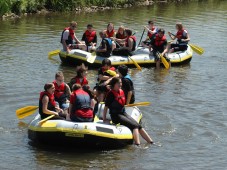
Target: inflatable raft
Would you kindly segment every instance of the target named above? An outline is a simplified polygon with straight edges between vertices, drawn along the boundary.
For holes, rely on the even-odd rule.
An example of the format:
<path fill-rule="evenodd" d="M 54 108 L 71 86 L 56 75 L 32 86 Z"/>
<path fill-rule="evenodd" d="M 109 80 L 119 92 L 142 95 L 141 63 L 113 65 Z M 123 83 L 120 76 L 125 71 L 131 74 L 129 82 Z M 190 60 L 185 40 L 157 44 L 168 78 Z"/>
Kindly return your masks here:
<path fill-rule="evenodd" d="M 91 122 L 75 122 L 63 120 L 49 120 L 40 125 L 39 122 L 41 120 L 39 114 L 32 120 L 28 127 L 28 138 L 35 142 L 47 144 L 62 145 L 78 147 L 121 147 L 133 143 L 133 138 L 131 130 L 125 126 L 117 124 L 118 125 L 103 123 L 102 119 L 102 115 L 104 104 L 100 104 L 99 109 L 96 115 L 98 118 L 98 120 Z M 141 122 L 142 114 L 138 108 L 134 106 L 135 107 L 126 107 L 126 112 L 132 116 L 137 122 Z M 108 113 L 107 119 L 111 120 Z"/>
<path fill-rule="evenodd" d="M 75 65 L 81 65 L 79 64 L 84 63 L 87 65 L 91 67 L 100 67 L 103 59 L 104 59 L 104 57 L 96 56 L 94 63 L 88 63 L 87 60 L 91 55 L 91 53 L 77 49 L 73 49 L 75 50 L 71 50 L 70 54 L 66 54 L 66 52 L 62 51 L 59 54 L 61 61 L 66 64 Z M 155 63 L 154 56 L 150 54 L 148 49 L 143 47 L 138 47 L 138 48 L 131 57 L 134 61 L 135 61 L 141 66 L 155 66 Z M 186 64 L 190 62 L 192 58 L 193 52 L 190 46 L 189 45 L 186 51 L 180 51 L 172 53 L 169 53 L 168 55 L 169 59 L 170 57 L 171 65 L 181 65 Z M 129 56 L 119 56 L 113 55 L 108 58 L 111 60 L 113 66 L 116 66 L 124 64 L 130 67 L 135 67 L 135 66 L 132 60 L 127 57 Z"/>

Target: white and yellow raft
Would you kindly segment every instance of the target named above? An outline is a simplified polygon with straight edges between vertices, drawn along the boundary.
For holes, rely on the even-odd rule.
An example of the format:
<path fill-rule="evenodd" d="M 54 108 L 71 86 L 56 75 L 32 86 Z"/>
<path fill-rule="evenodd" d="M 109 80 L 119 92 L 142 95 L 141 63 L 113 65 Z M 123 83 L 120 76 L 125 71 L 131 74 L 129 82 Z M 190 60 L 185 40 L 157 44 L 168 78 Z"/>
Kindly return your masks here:
<path fill-rule="evenodd" d="M 109 124 L 103 123 L 102 119 L 102 115 L 104 104 L 100 104 L 99 109 L 96 115 L 99 119 L 93 122 L 75 122 L 63 120 L 49 120 L 45 122 L 41 125 L 39 125 L 40 118 L 39 114 L 32 120 L 28 127 L 28 135 L 29 139 L 35 142 L 49 144 L 61 144 L 69 146 L 72 145 L 78 147 L 82 146 L 91 147 L 121 147 L 133 143 L 133 138 L 132 133 L 130 129 L 122 125 L 118 124 L 119 125 Z M 126 112 L 134 118 L 138 122 L 140 122 L 142 118 L 142 114 L 138 108 L 134 106 L 135 107 L 126 107 Z"/>
<path fill-rule="evenodd" d="M 66 52 L 62 51 L 60 51 L 59 55 L 62 62 L 66 64 L 75 65 L 79 65 L 82 63 L 84 63 L 89 66 L 94 67 L 100 67 L 103 59 L 104 59 L 104 57 L 96 56 L 94 63 L 90 63 L 86 61 L 91 55 L 91 53 L 77 49 L 73 49 L 75 50 L 71 50 L 70 54 L 66 54 Z M 148 48 L 140 47 L 138 47 L 138 48 L 131 57 L 134 61 L 135 61 L 141 66 L 146 66 L 150 67 L 151 66 L 155 66 L 155 60 L 153 55 L 150 55 Z M 172 53 L 169 53 L 168 56 L 170 59 L 171 65 L 180 65 L 187 64 L 191 61 L 193 53 L 193 51 L 189 45 L 186 51 L 180 51 Z M 110 59 L 113 66 L 116 66 L 124 64 L 130 67 L 135 67 L 135 66 L 132 60 L 127 57 L 129 56 L 119 56 L 113 55 L 108 58 Z"/>

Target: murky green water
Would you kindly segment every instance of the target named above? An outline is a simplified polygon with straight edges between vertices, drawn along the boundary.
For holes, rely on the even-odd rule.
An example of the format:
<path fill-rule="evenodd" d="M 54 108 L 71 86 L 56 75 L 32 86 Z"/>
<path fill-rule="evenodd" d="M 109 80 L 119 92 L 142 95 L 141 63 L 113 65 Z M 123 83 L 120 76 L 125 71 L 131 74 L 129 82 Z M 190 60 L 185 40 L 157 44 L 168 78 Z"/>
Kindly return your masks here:
<path fill-rule="evenodd" d="M 83 14 L 54 14 L 43 16 L 30 16 L 14 21 L 0 22 L 0 134 L 0 169 L 6 169 L 161 169 L 225 169 L 227 165 L 225 155 L 227 150 L 226 139 L 227 123 L 226 119 L 227 105 L 226 99 L 227 89 L 227 68 L 227 44 L 227 1 L 219 0 L 214 3 L 205 1 L 179 4 L 162 4 L 149 7 L 142 7 Z M 156 142 L 162 144 L 162 147 L 145 147 L 145 141 L 142 150 L 131 146 L 119 150 L 103 151 L 75 151 L 42 147 L 37 147 L 30 144 L 27 138 L 27 131 L 26 124 L 31 120 L 32 116 L 20 121 L 15 117 L 15 110 L 26 105 L 37 105 L 40 92 L 46 82 L 51 82 L 54 78 L 55 72 L 59 70 L 63 71 L 68 82 L 75 73 L 75 68 L 63 66 L 57 56 L 48 61 L 47 52 L 61 48 L 59 41 L 62 30 L 72 20 L 76 20 L 79 24 L 77 35 L 80 39 L 87 23 L 92 23 L 98 31 L 104 29 L 108 22 L 113 22 L 116 27 L 123 25 L 137 31 L 136 35 L 139 40 L 144 26 L 149 18 L 156 18 L 158 27 L 163 27 L 168 31 L 175 32 L 175 23 L 181 20 L 191 35 L 191 42 L 205 48 L 205 54 L 201 56 L 195 54 L 189 66 L 174 67 L 169 71 L 163 70 L 157 71 L 153 68 L 143 68 L 142 73 L 132 68 L 131 73 L 136 89 L 136 101 L 149 101 L 153 104 L 148 107 L 140 107 L 144 114 L 144 124 L 146 129 Z M 92 87 L 96 83 L 96 70 L 89 70 L 88 80 Z"/>

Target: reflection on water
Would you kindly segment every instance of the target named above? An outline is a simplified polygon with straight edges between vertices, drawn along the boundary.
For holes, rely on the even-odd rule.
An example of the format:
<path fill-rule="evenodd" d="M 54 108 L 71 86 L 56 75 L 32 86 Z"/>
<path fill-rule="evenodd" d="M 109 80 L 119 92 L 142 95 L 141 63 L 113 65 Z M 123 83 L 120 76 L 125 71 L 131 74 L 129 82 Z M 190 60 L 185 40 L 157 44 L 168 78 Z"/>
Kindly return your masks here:
<path fill-rule="evenodd" d="M 0 122 L 0 151 L 1 169 L 20 169 L 24 167 L 28 169 L 77 169 L 114 169 L 161 169 L 223 169 L 227 166 L 225 160 L 227 132 L 226 116 L 227 106 L 226 100 L 227 86 L 226 62 L 227 22 L 227 1 L 217 0 L 197 1 L 199 2 L 161 4 L 149 7 L 138 7 L 126 9 L 102 11 L 96 13 L 64 14 L 55 13 L 44 16 L 30 16 L 18 20 L 1 22 L 0 27 L 0 97 L 1 115 Z M 61 48 L 60 37 L 63 28 L 72 20 L 76 20 L 79 24 L 76 33 L 80 39 L 88 23 L 92 23 L 97 31 L 105 29 L 108 22 L 114 22 L 116 30 L 120 25 L 131 28 L 136 32 L 137 40 L 142 35 L 143 25 L 147 24 L 147 19 L 155 18 L 157 27 L 164 27 L 166 31 L 175 32 L 175 22 L 181 20 L 190 34 L 191 42 L 204 48 L 205 52 L 203 56 L 194 55 L 191 64 L 179 67 L 173 67 L 169 70 L 150 68 L 144 68 L 141 72 L 135 69 L 130 69 L 130 73 L 134 81 L 136 92 L 136 101 L 150 101 L 152 105 L 140 108 L 143 113 L 143 125 L 156 143 L 160 143 L 163 147 L 148 147 L 144 144 L 142 148 L 136 148 L 132 146 L 117 150 L 76 151 L 63 148 L 57 149 L 31 145 L 27 137 L 27 125 L 33 116 L 28 117 L 20 121 L 15 117 L 15 109 L 29 105 L 38 105 L 39 92 L 43 89 L 43 85 L 54 80 L 55 73 L 59 70 L 63 71 L 66 83 L 76 74 L 75 68 L 62 65 L 57 55 L 50 60 L 46 57 L 48 52 Z M 97 70 L 88 70 L 88 78 L 91 88 L 96 84 Z"/>

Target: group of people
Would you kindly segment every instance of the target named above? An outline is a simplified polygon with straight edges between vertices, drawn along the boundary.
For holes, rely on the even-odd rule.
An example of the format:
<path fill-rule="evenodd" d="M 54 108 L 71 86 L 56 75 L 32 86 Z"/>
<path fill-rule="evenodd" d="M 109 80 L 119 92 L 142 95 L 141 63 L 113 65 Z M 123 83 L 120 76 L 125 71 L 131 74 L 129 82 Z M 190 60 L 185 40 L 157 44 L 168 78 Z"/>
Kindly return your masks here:
<path fill-rule="evenodd" d="M 55 80 L 51 83 L 44 84 L 44 91 L 40 92 L 39 107 L 39 112 L 41 116 L 41 120 L 51 115 L 56 115 L 51 119 L 64 119 L 69 121 L 80 122 L 93 122 L 96 112 L 97 114 L 98 104 L 104 101 L 105 105 L 103 112 L 103 116 L 102 118 L 104 123 L 110 123 L 106 116 L 108 109 L 110 114 L 111 119 L 114 124 L 119 124 L 127 126 L 132 132 L 134 140 L 136 145 L 140 145 L 140 140 L 139 135 L 141 135 L 147 142 L 152 144 L 154 142 L 141 125 L 137 122 L 129 115 L 125 111 L 125 105 L 135 103 L 135 95 L 133 82 L 128 72 L 128 67 L 125 65 L 121 65 L 116 69 L 111 66 L 111 61 L 106 57 L 102 62 L 102 67 L 98 71 L 98 77 L 96 86 L 92 89 L 90 88 L 89 83 L 86 77 L 87 73 L 87 68 L 83 63 L 81 66 L 77 66 L 76 71 L 76 76 L 71 79 L 69 83 L 64 83 L 64 76 L 61 71 L 57 72 L 55 76 Z"/>
<path fill-rule="evenodd" d="M 130 55 L 131 56 L 136 49 L 136 38 L 132 32 L 132 30 L 124 27 L 120 26 L 117 31 L 115 31 L 113 23 L 108 23 L 106 30 L 100 31 L 99 33 L 101 40 L 100 44 L 97 48 L 97 37 L 96 32 L 91 24 L 87 24 L 87 28 L 82 37 L 81 41 L 77 38 L 75 32 L 77 25 L 76 21 L 72 21 L 69 26 L 64 29 L 61 36 L 61 42 L 63 46 L 63 50 L 69 53 L 71 49 L 79 49 L 91 52 L 96 51 L 96 54 L 103 57 L 108 57 L 112 54 L 113 55 L 121 55 L 126 56 Z M 165 30 L 162 28 L 157 28 L 155 25 L 153 20 L 148 20 L 148 26 L 144 26 L 144 31 L 147 30 L 147 36 L 145 40 L 141 44 L 144 47 L 149 48 L 150 53 L 154 55 L 156 63 L 156 68 L 160 68 L 160 59 L 158 53 L 159 53 L 171 64 L 167 54 L 178 51 L 183 51 L 187 49 L 187 45 L 190 40 L 190 38 L 187 30 L 183 27 L 182 23 L 176 23 L 176 27 L 177 33 L 175 34 L 168 32 L 168 34 L 172 40 L 177 39 L 176 43 L 168 43 L 165 34 Z"/>
<path fill-rule="evenodd" d="M 112 67 L 111 62 L 108 58 L 111 54 L 116 55 L 132 55 L 132 52 L 136 50 L 136 37 L 132 34 L 132 30 L 120 26 L 117 32 L 115 32 L 113 23 L 109 23 L 106 30 L 99 32 L 99 34 L 102 39 L 100 44 L 96 49 L 97 41 L 97 37 L 96 32 L 91 24 L 87 24 L 87 29 L 83 35 L 81 41 L 76 37 L 75 32 L 77 25 L 76 21 L 72 21 L 69 26 L 62 31 L 61 42 L 65 51 L 69 53 L 71 49 L 78 48 L 87 51 L 96 51 L 97 55 L 105 57 L 102 62 L 102 66 L 98 71 L 98 77 L 96 86 L 92 89 L 90 88 L 89 83 L 86 77 L 87 73 L 87 67 L 83 64 L 76 68 L 76 76 L 72 78 L 68 84 L 64 82 L 64 76 L 62 72 L 57 72 L 55 76 L 55 80 L 51 83 L 44 84 L 44 91 L 40 92 L 39 107 L 39 111 L 42 120 L 50 115 L 55 115 L 52 119 L 64 119 L 69 121 L 82 122 L 93 122 L 100 102 L 105 102 L 105 106 L 103 112 L 103 123 L 109 123 L 106 117 L 108 109 L 110 114 L 111 119 L 114 124 L 119 124 L 127 126 L 132 132 L 136 146 L 140 144 L 139 134 L 149 143 L 154 143 L 151 138 L 138 122 L 125 112 L 125 105 L 135 103 L 135 94 L 133 82 L 128 72 L 128 67 L 125 65 L 121 65 L 116 68 Z M 177 23 L 176 26 L 177 31 L 176 35 L 168 32 L 169 36 L 173 40 L 177 38 L 177 44 L 168 44 L 165 34 L 165 29 L 154 27 L 154 21 L 148 21 L 148 26 L 144 26 L 144 31 L 147 30 L 147 36 L 146 40 L 142 42 L 142 46 L 149 49 L 155 57 L 156 63 L 156 67 L 160 68 L 160 59 L 158 53 L 164 56 L 169 61 L 167 54 L 168 52 L 183 51 L 187 49 L 187 44 L 190 39 L 188 32 L 183 27 L 182 23 Z"/>
<path fill-rule="evenodd" d="M 105 57 L 109 57 L 112 53 L 116 55 L 132 55 L 131 52 L 135 50 L 136 44 L 136 39 L 134 35 L 132 35 L 132 31 L 130 29 L 126 29 L 122 26 L 120 26 L 116 34 L 113 23 L 110 23 L 107 25 L 107 29 L 99 32 L 99 35 L 101 39 L 101 43 L 97 48 L 97 36 L 92 24 L 87 24 L 87 28 L 82 37 L 81 41 L 79 40 L 75 34 L 76 26 L 77 28 L 77 23 L 74 21 L 72 21 L 69 26 L 64 29 L 61 36 L 61 42 L 63 46 L 63 50 L 69 53 L 71 49 L 79 49 L 91 52 L 96 50 L 97 55 Z"/>

